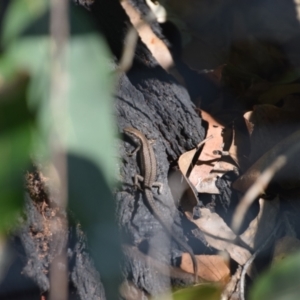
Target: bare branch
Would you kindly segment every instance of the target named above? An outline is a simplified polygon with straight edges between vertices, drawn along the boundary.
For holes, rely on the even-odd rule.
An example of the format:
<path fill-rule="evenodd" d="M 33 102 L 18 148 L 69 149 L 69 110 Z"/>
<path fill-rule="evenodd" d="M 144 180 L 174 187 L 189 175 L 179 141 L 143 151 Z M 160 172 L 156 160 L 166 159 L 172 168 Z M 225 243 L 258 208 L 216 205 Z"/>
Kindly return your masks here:
<path fill-rule="evenodd" d="M 50 102 L 52 125 L 50 138 L 51 160 L 52 168 L 58 177 L 59 181 L 59 187 L 60 195 L 57 200 L 57 204 L 61 212 L 65 211 L 67 203 L 67 166 L 66 151 L 62 143 L 60 131 L 64 129 L 64 123 L 66 118 L 67 96 L 67 88 L 68 76 L 66 64 L 67 58 L 67 50 L 69 31 L 68 15 L 69 5 L 69 1 L 65 0 L 51 0 L 50 13 L 51 60 L 51 79 Z M 61 253 L 57 253 L 51 264 L 50 271 L 50 300 L 64 300 L 68 299 L 68 266 L 66 248 L 66 244 L 62 249 Z M 60 213 L 52 224 L 53 234 L 52 246 L 54 247 L 56 238 L 57 239 L 67 231 L 67 218 Z M 50 194 L 54 191 L 50 190 Z"/>

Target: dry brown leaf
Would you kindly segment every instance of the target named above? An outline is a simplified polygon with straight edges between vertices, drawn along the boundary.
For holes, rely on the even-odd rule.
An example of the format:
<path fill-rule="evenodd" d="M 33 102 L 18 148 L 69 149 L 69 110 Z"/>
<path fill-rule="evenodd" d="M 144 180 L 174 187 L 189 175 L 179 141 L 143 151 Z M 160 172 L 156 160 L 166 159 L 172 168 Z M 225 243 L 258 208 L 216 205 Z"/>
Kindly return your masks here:
<path fill-rule="evenodd" d="M 280 142 L 267 152 L 259 159 L 241 176 L 233 183 L 233 187 L 237 190 L 243 193 L 249 189 L 256 180 L 263 170 L 270 165 L 274 161 L 276 157 L 283 153 L 297 143 L 300 139 L 300 130 L 298 130 Z M 280 171 L 278 173 L 275 177 L 274 181 L 275 181 L 285 188 L 295 188 L 299 186 L 300 178 L 300 169 L 297 164 L 292 161 Z"/>
<path fill-rule="evenodd" d="M 240 164 L 240 160 L 238 155 L 239 149 L 237 141 L 237 136 L 236 129 L 234 126 L 232 129 L 232 142 L 231 144 L 228 153 L 229 151 L 230 156 L 239 167 Z"/>
<path fill-rule="evenodd" d="M 227 151 L 223 151 L 226 144 L 228 149 L 232 139 L 232 133 L 230 129 L 224 127 L 221 123 L 204 111 L 202 111 L 202 117 L 208 124 L 208 128 L 207 135 L 213 135 L 214 139 L 206 142 L 196 164 L 191 173 L 189 178 L 196 188 L 199 193 L 219 194 L 220 192 L 215 183 L 218 177 L 222 177 L 225 173 L 236 169 L 232 159 L 229 158 L 230 153 Z"/>
<path fill-rule="evenodd" d="M 220 194 L 220 192 L 216 185 L 216 183 L 218 175 L 214 173 L 213 174 L 209 174 L 207 177 L 202 180 L 200 180 L 199 178 L 198 183 L 195 187 L 198 192 L 199 193 L 218 194 Z"/>
<path fill-rule="evenodd" d="M 177 207 L 180 204 L 183 211 L 187 213 L 188 212 L 192 215 L 193 209 L 197 204 L 198 202 L 197 196 L 194 190 L 194 189 L 189 181 L 179 170 L 174 170 L 171 174 L 169 178 L 169 186 L 172 193 L 172 195 L 176 205 Z"/>
<path fill-rule="evenodd" d="M 218 214 L 210 212 L 210 210 L 205 208 L 200 209 L 201 217 L 196 220 L 191 219 L 203 233 L 208 244 L 212 247 L 218 250 L 228 252 L 231 258 L 237 262 L 241 265 L 244 265 L 251 256 L 250 252 L 240 246 L 234 244 L 237 237 L 224 221 Z"/>
<path fill-rule="evenodd" d="M 214 178 L 211 179 L 210 173 L 212 170 L 216 162 L 220 159 L 221 155 L 219 153 L 223 151 L 223 139 L 222 134 L 224 130 L 224 126 L 217 122 L 214 118 L 204 111 L 201 111 L 202 119 L 209 123 L 208 124 L 207 136 L 212 136 L 214 137 L 206 142 L 194 167 L 189 176 L 189 179 L 196 188 L 198 192 L 203 193 L 219 193 L 214 184 Z M 213 183 L 211 186 L 211 181 Z"/>
<path fill-rule="evenodd" d="M 239 286 L 238 284 L 240 280 L 242 271 L 242 268 L 239 266 L 236 271 L 234 275 L 233 275 L 228 283 L 225 287 L 223 291 L 221 296 L 221 300 L 231 300 L 235 299 L 235 300 L 239 299 L 239 294 L 238 296 L 239 290 Z"/>
<path fill-rule="evenodd" d="M 269 237 L 273 230 L 276 224 L 278 212 L 279 212 L 279 198 L 277 197 L 271 201 L 262 199 L 262 197 L 259 201 L 260 208 L 258 216 L 253 220 L 252 220 L 247 229 L 240 237 L 242 241 L 254 250 L 257 250 L 260 245 Z"/>
<path fill-rule="evenodd" d="M 192 162 L 194 158 L 201 146 L 211 139 L 211 137 L 206 138 L 206 139 L 199 143 L 197 148 L 191 150 L 184 153 L 179 157 L 178 164 L 180 170 L 182 174 L 178 178 L 178 173 L 173 179 L 172 185 L 176 190 L 181 189 L 180 194 L 183 197 L 179 197 L 181 200 L 181 198 L 185 201 L 181 201 L 181 204 L 184 211 L 192 213 L 194 206 L 198 203 L 196 194 L 194 190 L 195 189 L 193 185 L 187 177 L 187 174 L 192 166 Z M 178 198 L 178 195 L 173 195 L 174 199 Z"/>
<path fill-rule="evenodd" d="M 248 131 L 249 134 L 251 135 L 254 129 L 254 125 L 250 120 L 253 113 L 253 111 L 249 111 L 245 113 L 244 116 L 245 121 Z"/>
<path fill-rule="evenodd" d="M 232 141 L 228 151 L 230 156 L 239 168 L 243 171 L 244 171 L 248 168 L 249 162 L 248 157 L 250 153 L 250 142 L 249 135 L 246 134 L 248 133 L 243 132 L 241 128 L 245 126 L 245 124 L 248 128 L 248 126 L 244 118 L 239 118 L 234 121 L 233 120 L 232 133 Z"/>
<path fill-rule="evenodd" d="M 230 270 L 228 265 L 228 261 L 227 261 L 220 255 L 196 255 L 195 257 L 197 261 L 198 267 L 198 276 L 206 281 L 213 282 L 218 282 L 225 283 L 229 281 L 230 275 Z M 190 254 L 186 253 L 183 253 L 182 256 L 180 268 L 185 271 L 189 273 L 193 273 L 193 265 Z"/>
<path fill-rule="evenodd" d="M 286 236 L 276 241 L 273 258 L 272 262 L 273 264 L 279 262 L 284 259 L 291 254 L 296 252 L 300 250 L 300 240 L 294 237 L 288 236 Z"/>
<path fill-rule="evenodd" d="M 184 153 L 180 156 L 178 160 L 178 164 L 179 168 L 184 175 L 186 175 L 192 162 L 193 158 L 194 158 L 197 151 L 197 149 L 195 148 L 191 150 Z"/>
<path fill-rule="evenodd" d="M 174 63 L 170 52 L 162 40 L 159 39 L 153 32 L 149 24 L 145 23 L 141 26 L 142 22 L 144 22 L 141 17 L 138 11 L 132 6 L 128 0 L 122 0 L 121 4 L 129 17 L 132 24 L 137 29 L 138 33 L 142 40 L 147 46 L 159 64 L 167 71 Z"/>
<path fill-rule="evenodd" d="M 199 180 L 197 186 L 196 184 L 196 189 L 199 193 L 220 194 L 220 192 L 216 185 L 216 182 L 218 178 L 223 176 L 226 173 L 230 171 L 235 171 L 236 169 L 235 165 L 231 162 L 222 159 L 219 161 L 215 162 L 214 166 L 209 175 L 201 181 Z"/>

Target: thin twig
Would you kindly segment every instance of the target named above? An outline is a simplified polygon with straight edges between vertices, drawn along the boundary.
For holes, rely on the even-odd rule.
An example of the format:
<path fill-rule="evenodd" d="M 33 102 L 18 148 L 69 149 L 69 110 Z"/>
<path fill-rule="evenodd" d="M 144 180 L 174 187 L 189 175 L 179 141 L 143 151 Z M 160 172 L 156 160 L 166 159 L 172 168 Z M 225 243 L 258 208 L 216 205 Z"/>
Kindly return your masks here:
<path fill-rule="evenodd" d="M 240 202 L 235 211 L 233 218 L 231 227 L 234 232 L 238 233 L 246 212 L 255 200 L 261 193 L 261 192 L 265 190 L 272 179 L 275 175 L 287 162 L 292 157 L 299 151 L 300 147 L 300 143 L 298 142 L 282 155 L 279 155 L 272 164 L 263 171 L 258 177 L 253 184 L 248 190 Z"/>
<path fill-rule="evenodd" d="M 202 146 L 208 141 L 213 138 L 215 137 L 212 135 L 211 135 L 209 136 L 198 144 L 196 148 L 197 150 L 197 152 L 200 148 Z"/>
<path fill-rule="evenodd" d="M 232 276 L 231 277 L 230 281 L 227 283 L 221 295 L 220 300 L 224 300 L 233 299 L 231 298 L 233 294 L 234 293 L 235 293 L 238 287 L 238 284 L 240 280 L 242 269 L 241 265 L 240 267 L 239 265 L 234 275 Z"/>
<path fill-rule="evenodd" d="M 256 198 L 261 194 L 261 191 L 265 190 L 268 185 L 278 170 L 279 170 L 286 164 L 287 160 L 286 156 L 281 155 L 275 159 L 275 160 L 268 168 L 264 170 L 254 183 L 248 190 L 238 205 L 234 214 L 232 222 L 232 230 L 237 234 L 239 230 L 245 215 L 247 211 Z"/>
<path fill-rule="evenodd" d="M 211 135 L 209 136 L 205 139 L 200 142 L 196 147 L 196 151 L 192 159 L 188 168 L 187 169 L 185 176 L 188 178 L 190 175 L 194 167 L 194 166 L 193 162 L 197 155 L 199 156 L 199 151 L 202 146 L 204 146 L 205 143 L 211 139 L 215 137 L 212 135 Z M 198 183 L 197 184 L 198 186 Z"/>
<path fill-rule="evenodd" d="M 67 51 L 69 32 L 69 0 L 50 0 L 50 27 L 51 49 L 51 80 L 50 99 L 51 131 L 49 143 L 49 147 L 51 150 L 51 162 L 53 166 L 52 170 L 58 175 L 59 181 L 59 197 L 55 196 L 54 186 L 49 192 L 56 200 L 56 204 L 61 212 L 65 211 L 67 203 L 67 166 L 66 151 L 62 143 L 61 137 L 61 131 L 65 121 L 67 104 L 66 102 L 68 90 Z M 55 247 L 57 240 L 64 240 L 64 236 L 67 231 L 67 219 L 62 212 L 51 220 L 51 227 L 53 239 L 50 245 L 53 251 L 57 251 L 50 267 L 50 291 L 49 296 L 50 300 L 64 300 L 68 299 L 68 267 L 66 247 L 66 240 L 59 253 Z M 53 179 L 53 173 L 49 176 Z"/>
<path fill-rule="evenodd" d="M 267 245 L 271 240 L 272 238 L 276 233 L 281 224 L 281 222 L 279 222 L 272 232 L 264 242 L 253 254 L 249 259 L 244 265 L 242 270 L 240 282 L 240 292 L 239 290 L 240 296 L 239 300 L 245 300 L 245 280 L 246 274 L 249 268 L 254 260 L 257 256 Z"/>
<path fill-rule="evenodd" d="M 155 14 L 151 11 L 146 15 L 146 16 L 141 19 L 141 21 L 134 26 L 130 26 L 126 35 L 125 40 L 123 51 L 119 64 L 117 71 L 118 72 L 122 73 L 127 71 L 131 68 L 135 52 L 136 45 L 138 40 L 138 30 L 142 28 L 144 26 L 149 25 L 152 21 L 156 20 Z"/>
<path fill-rule="evenodd" d="M 125 43 L 119 65 L 117 69 L 118 72 L 125 72 L 129 70 L 131 68 L 134 56 L 136 46 L 138 38 L 138 33 L 136 29 L 132 26 L 128 29 L 128 31 L 125 38 Z"/>

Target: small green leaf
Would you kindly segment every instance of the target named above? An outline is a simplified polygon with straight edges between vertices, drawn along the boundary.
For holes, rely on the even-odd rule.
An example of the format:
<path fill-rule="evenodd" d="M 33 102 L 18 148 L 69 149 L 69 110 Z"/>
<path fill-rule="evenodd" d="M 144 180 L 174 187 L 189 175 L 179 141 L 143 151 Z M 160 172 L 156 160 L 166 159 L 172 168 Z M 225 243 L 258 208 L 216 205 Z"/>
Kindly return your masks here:
<path fill-rule="evenodd" d="M 210 300 L 219 300 L 222 292 L 222 290 L 220 286 L 209 284 L 201 284 L 199 285 L 179 290 L 172 295 L 174 300 L 197 300 L 201 299 Z"/>
<path fill-rule="evenodd" d="M 278 300 L 298 300 L 300 293 L 300 253 L 298 253 L 289 257 L 277 264 L 267 272 L 263 275 L 258 278 L 257 279 L 250 293 L 250 299 L 253 300 L 267 299 Z"/>

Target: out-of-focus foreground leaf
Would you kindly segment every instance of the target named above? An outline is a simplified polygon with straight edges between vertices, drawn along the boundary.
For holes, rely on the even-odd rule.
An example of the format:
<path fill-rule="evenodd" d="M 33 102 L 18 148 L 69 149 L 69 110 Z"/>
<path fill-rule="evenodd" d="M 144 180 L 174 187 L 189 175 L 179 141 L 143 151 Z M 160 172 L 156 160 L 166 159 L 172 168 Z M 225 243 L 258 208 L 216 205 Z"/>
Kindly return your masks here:
<path fill-rule="evenodd" d="M 112 74 L 109 64 L 109 55 L 106 46 L 97 32 L 93 28 L 89 19 L 85 19 L 86 15 L 80 15 L 76 9 L 71 11 L 71 32 L 67 52 L 67 69 L 68 77 L 65 83 L 68 87 L 67 112 L 62 124 L 55 117 L 55 112 L 51 120 L 51 111 L 49 103 L 50 87 L 49 82 L 51 69 L 50 62 L 50 50 L 51 42 L 48 31 L 49 13 L 46 9 L 48 1 L 40 0 L 35 4 L 26 0 L 13 1 L 7 15 L 3 36 L 7 59 L 14 62 L 19 68 L 27 70 L 31 76 L 29 88 L 29 102 L 32 108 L 37 109 L 40 133 L 42 143 L 47 144 L 50 130 L 56 130 L 59 135 L 59 139 L 64 142 L 68 152 L 84 157 L 94 163 L 103 173 L 105 179 L 109 184 L 113 183 L 115 153 L 113 143 L 115 128 L 112 116 L 113 114 L 111 97 L 113 85 Z M 22 15 L 18 23 L 14 24 L 11 19 Z M 76 208 L 79 212 L 84 214 L 84 210 Z"/>
<path fill-rule="evenodd" d="M 216 285 L 202 284 L 200 285 L 184 289 L 182 289 L 176 292 L 172 295 L 174 300 L 196 300 L 200 299 L 211 300 L 219 300 L 222 292 L 222 288 Z"/>
<path fill-rule="evenodd" d="M 37 0 L 33 1 L 29 0 L 21 0 L 19 1 L 11 1 L 9 12 L 6 14 L 5 23 L 5 29 L 2 36 L 2 44 L 7 45 L 20 36 L 27 28 L 31 26 L 33 21 L 37 20 L 43 13 L 45 13 L 48 6 L 48 0 Z"/>
<path fill-rule="evenodd" d="M 70 34 L 66 49 L 66 66 L 63 86 L 67 88 L 65 117 L 58 116 L 65 109 L 62 103 L 62 110 L 53 111 L 50 104 L 50 81 L 52 68 L 51 61 L 51 49 L 53 42 L 49 34 L 49 14 L 48 7 L 49 1 L 43 0 L 34 1 L 24 0 L 16 0 L 11 2 L 5 21 L 2 43 L 5 49 L 5 58 L 13 63 L 15 69 L 27 71 L 30 75 L 30 80 L 27 92 L 29 105 L 32 110 L 37 112 L 37 133 L 35 137 L 35 151 L 40 159 L 49 157 L 49 137 L 51 133 L 55 132 L 57 140 L 66 150 L 68 157 L 68 172 L 69 206 L 87 233 L 90 248 L 94 256 L 95 262 L 101 274 L 103 282 L 119 274 L 118 256 L 120 258 L 117 229 L 114 223 L 114 203 L 111 193 L 111 188 L 114 182 L 114 177 L 116 150 L 114 146 L 115 128 L 113 117 L 113 109 L 112 92 L 114 83 L 112 78 L 113 70 L 109 64 L 110 60 L 109 51 L 91 21 L 91 17 L 75 6 L 70 6 Z M 116 293 L 116 280 L 111 288 Z M 107 297 L 113 299 L 110 295 L 110 291 L 106 289 Z M 17 22 L 13 23 L 12 18 L 19 18 Z"/>
<path fill-rule="evenodd" d="M 299 299 L 300 289 L 299 281 L 300 275 L 300 252 L 294 255 L 287 258 L 273 267 L 270 271 L 259 277 L 253 287 L 250 293 L 250 299 L 254 300 L 261 299 L 284 300 L 294 300 Z"/>
<path fill-rule="evenodd" d="M 25 74 L 15 74 L 14 79 L 8 82 L 4 81 L 0 87 L 0 175 L 0 231 L 9 227 L 13 226 L 16 220 L 16 215 L 22 207 L 23 191 L 23 173 L 28 165 L 32 138 L 32 129 L 34 118 L 33 114 L 29 110 L 26 103 L 26 91 L 29 81 L 29 77 Z"/>

